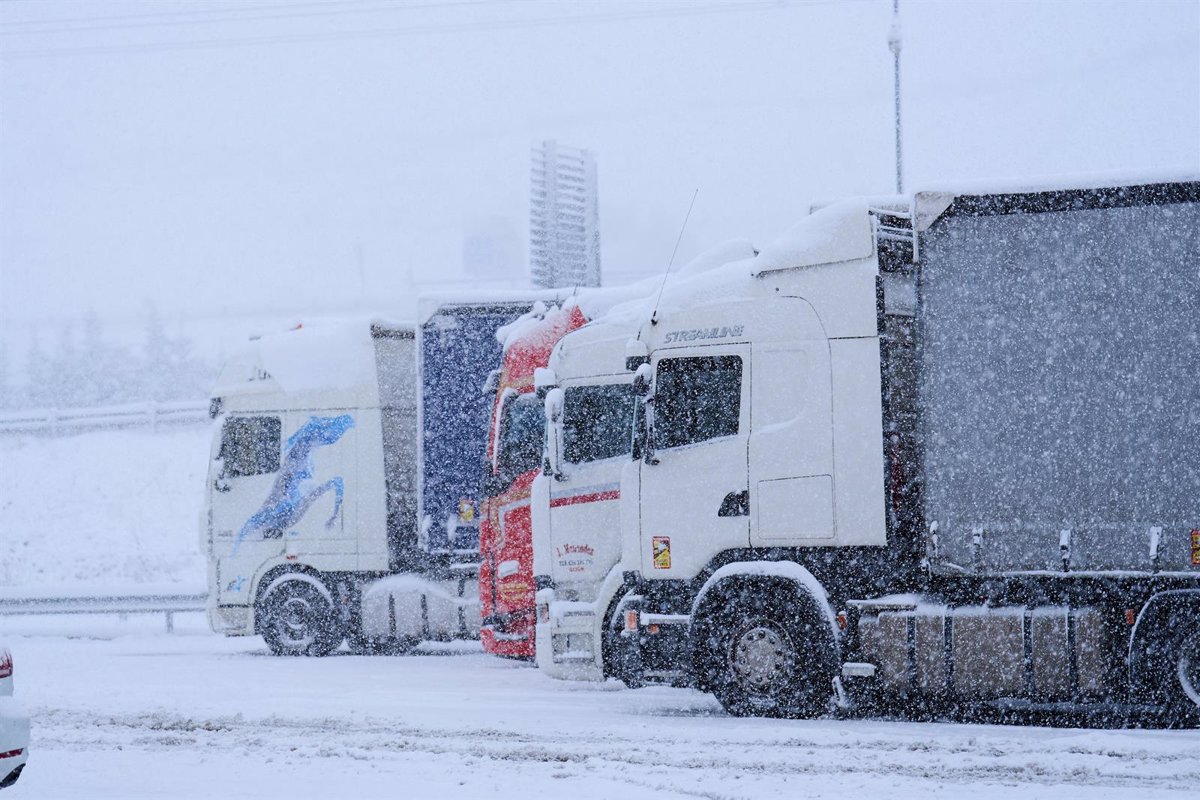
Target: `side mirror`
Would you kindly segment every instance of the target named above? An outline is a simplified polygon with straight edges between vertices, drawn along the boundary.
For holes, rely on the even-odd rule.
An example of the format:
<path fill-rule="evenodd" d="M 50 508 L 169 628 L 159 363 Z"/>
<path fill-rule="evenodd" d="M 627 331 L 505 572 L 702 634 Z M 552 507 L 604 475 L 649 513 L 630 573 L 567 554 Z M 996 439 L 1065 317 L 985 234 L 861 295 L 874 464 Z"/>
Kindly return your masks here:
<path fill-rule="evenodd" d="M 633 392 L 638 399 L 639 412 L 636 419 L 633 451 L 635 458 L 641 457 L 646 464 L 653 465 L 660 463 L 654 452 L 654 418 L 653 369 L 649 363 L 643 363 L 636 369 L 632 385 Z"/>
<path fill-rule="evenodd" d="M 636 368 L 632 384 L 634 394 L 641 398 L 647 398 L 651 393 L 653 378 L 653 369 L 649 363 L 643 363 Z"/>
<path fill-rule="evenodd" d="M 543 464 L 543 473 L 560 481 L 566 479 L 562 469 L 564 453 L 563 420 L 564 416 L 565 395 L 561 388 L 555 387 L 547 391 L 544 402 L 546 421 L 546 435 Z"/>

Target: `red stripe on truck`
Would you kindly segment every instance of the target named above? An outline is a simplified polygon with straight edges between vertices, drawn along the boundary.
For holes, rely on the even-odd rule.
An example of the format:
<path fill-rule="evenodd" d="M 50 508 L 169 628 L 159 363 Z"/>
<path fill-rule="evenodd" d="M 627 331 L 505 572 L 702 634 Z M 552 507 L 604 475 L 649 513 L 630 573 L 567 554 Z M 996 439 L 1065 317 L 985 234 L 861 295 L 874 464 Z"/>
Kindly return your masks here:
<path fill-rule="evenodd" d="M 23 748 L 0 753 L 0 759 L 2 759 L 19 756 L 24 752 Z"/>
<path fill-rule="evenodd" d="M 620 490 L 606 491 L 555 498 L 551 500 L 550 505 L 552 508 L 570 505 L 588 503 L 609 500 L 619 499 L 620 495 Z"/>

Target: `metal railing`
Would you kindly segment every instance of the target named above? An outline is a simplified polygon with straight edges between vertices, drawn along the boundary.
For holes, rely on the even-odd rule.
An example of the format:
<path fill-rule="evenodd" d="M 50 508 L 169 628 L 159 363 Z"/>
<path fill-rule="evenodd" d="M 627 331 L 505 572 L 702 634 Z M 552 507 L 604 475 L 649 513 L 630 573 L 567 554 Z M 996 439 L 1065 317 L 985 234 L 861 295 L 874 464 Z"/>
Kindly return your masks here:
<path fill-rule="evenodd" d="M 200 424 L 209 421 L 209 400 L 156 403 L 152 402 L 88 408 L 55 408 L 0 411 L 0 433 L 22 433 L 26 432 L 55 434 L 90 429 L 140 427 L 156 428 L 161 425 Z"/>
<path fill-rule="evenodd" d="M 174 632 L 174 617 L 175 613 L 206 612 L 207 594 L 159 594 L 150 595 L 55 597 L 0 598 L 0 616 L 39 615 L 113 614 L 123 616 L 129 614 L 165 614 L 167 633 Z"/>

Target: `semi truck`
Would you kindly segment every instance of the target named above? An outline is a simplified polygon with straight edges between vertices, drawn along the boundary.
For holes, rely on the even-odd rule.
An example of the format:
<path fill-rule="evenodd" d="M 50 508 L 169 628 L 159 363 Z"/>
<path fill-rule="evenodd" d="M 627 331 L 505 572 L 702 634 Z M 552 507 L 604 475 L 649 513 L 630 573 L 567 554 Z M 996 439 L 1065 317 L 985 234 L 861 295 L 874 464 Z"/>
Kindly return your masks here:
<path fill-rule="evenodd" d="M 613 315 L 601 312 L 632 303 L 636 307 L 660 290 L 664 278 L 657 278 L 628 287 L 620 297 L 610 294 L 602 305 L 587 297 L 592 322 L 569 331 L 556 345 L 545 369 L 534 374 L 536 387 L 550 421 L 546 457 L 558 465 L 554 471 L 543 470 L 533 479 L 531 504 L 533 577 L 537 592 L 536 650 L 538 667 L 551 676 L 559 679 L 600 680 L 613 674 L 614 638 L 619 632 L 614 611 L 623 594 L 619 508 L 621 471 L 631 452 L 634 403 L 631 374 L 625 369 L 624 349 L 640 322 L 627 319 L 627 313 Z M 685 281 L 730 262 L 754 256 L 752 243 L 738 239 L 716 245 L 670 275 Z"/>
<path fill-rule="evenodd" d="M 1200 179 L 1187 178 L 1000 190 L 951 190 L 825 207 L 754 257 L 667 287 L 661 299 L 616 309 L 593 325 L 632 325 L 624 360 L 636 401 L 631 456 L 620 468 L 616 517 L 621 535 L 619 600 L 599 614 L 612 654 L 592 661 L 634 686 L 654 680 L 711 691 L 732 715 L 806 716 L 841 707 L 906 709 L 1075 709 L 1194 718 L 1200 702 L 1200 251 Z M 571 470 L 564 448 L 569 375 L 613 373 L 614 348 L 595 347 L 601 365 L 574 365 L 544 379 L 548 425 L 544 477 L 535 487 L 535 521 L 554 507 L 554 485 Z M 537 552 L 538 619 L 573 610 L 560 596 L 570 589 Z M 561 623 L 563 652 L 586 652 L 589 641 Z"/>
<path fill-rule="evenodd" d="M 560 297 L 541 300 L 526 314 L 497 332 L 504 346 L 503 364 L 488 381 L 489 393 L 495 392 L 484 482 L 484 510 L 480 518 L 481 552 L 480 578 L 484 650 L 493 654 L 531 660 L 536 654 L 535 616 L 534 555 L 530 497 L 532 483 L 541 473 L 544 430 L 543 393 L 537 391 L 536 376 L 549 362 L 551 353 L 560 340 L 615 304 L 648 294 L 651 282 L 639 282 L 627 286 L 565 290 Z"/>
<path fill-rule="evenodd" d="M 530 526 L 530 484 L 541 468 L 544 420 L 541 402 L 534 390 L 534 373 L 547 363 L 551 349 L 563 335 L 587 322 L 576 304 L 564 307 L 539 303 L 529 312 L 499 332 L 504 346 L 503 363 L 488 384 L 495 387 L 483 488 L 484 500 L 480 523 L 481 547 L 480 585 L 483 620 L 482 638 L 484 650 L 495 655 L 531 660 L 535 654 L 532 549 Z"/>
<path fill-rule="evenodd" d="M 418 326 L 377 320 L 305 328 L 259 338 L 225 363 L 214 390 L 211 411 L 216 421 L 201 532 L 209 563 L 209 619 L 212 630 L 229 635 L 261 634 L 274 654 L 324 655 L 348 640 L 354 651 L 402 651 L 423 640 L 478 639 L 480 630 L 478 513 L 491 397 L 480 394 L 480 378 L 501 361 L 497 330 L 530 310 L 533 298 L 500 296 L 484 300 L 422 299 Z"/>

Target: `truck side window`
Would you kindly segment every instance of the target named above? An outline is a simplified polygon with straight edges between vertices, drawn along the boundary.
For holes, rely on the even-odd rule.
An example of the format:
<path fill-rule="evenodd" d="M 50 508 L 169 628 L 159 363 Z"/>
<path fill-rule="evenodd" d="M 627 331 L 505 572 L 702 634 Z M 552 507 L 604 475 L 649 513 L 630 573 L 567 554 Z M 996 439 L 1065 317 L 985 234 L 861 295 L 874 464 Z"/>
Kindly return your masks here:
<path fill-rule="evenodd" d="M 629 455 L 631 451 L 635 401 L 630 383 L 574 387 L 566 390 L 563 423 L 563 435 L 566 460 L 570 463 L 582 463 Z"/>
<path fill-rule="evenodd" d="M 249 476 L 276 472 L 280 466 L 281 438 L 281 421 L 279 417 L 264 416 L 260 417 L 236 417 L 225 420 L 219 456 L 224 462 L 224 470 L 227 477 Z"/>
<path fill-rule="evenodd" d="M 662 448 L 671 448 L 738 434 L 742 372 L 742 360 L 738 355 L 665 359 L 659 362 L 657 368 L 655 397 L 655 446 Z"/>

